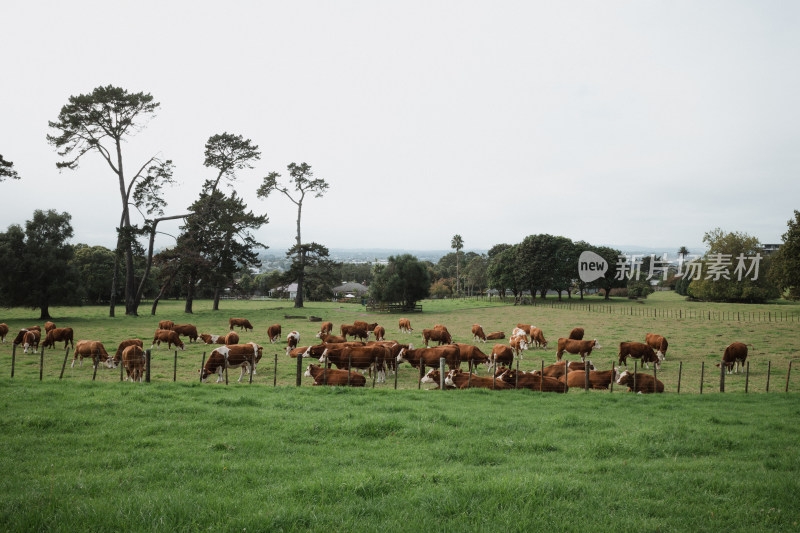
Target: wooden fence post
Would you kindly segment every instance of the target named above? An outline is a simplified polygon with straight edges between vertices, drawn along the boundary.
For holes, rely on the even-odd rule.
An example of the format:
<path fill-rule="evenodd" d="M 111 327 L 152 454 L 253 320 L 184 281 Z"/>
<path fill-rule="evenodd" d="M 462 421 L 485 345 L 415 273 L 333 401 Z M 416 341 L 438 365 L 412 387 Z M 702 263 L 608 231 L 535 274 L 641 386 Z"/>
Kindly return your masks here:
<path fill-rule="evenodd" d="M 15 357 L 17 345 L 16 344 L 12 344 L 12 355 L 11 374 L 11 378 L 15 377 L 14 376 L 15 370 Z"/>
<path fill-rule="evenodd" d="M 704 371 L 704 362 L 705 361 L 701 362 L 701 374 L 700 389 L 700 393 L 701 395 L 703 391 Z"/>
<path fill-rule="evenodd" d="M 749 361 L 747 361 L 746 368 L 746 376 L 745 393 L 748 393 L 749 381 L 749 365 L 750 367 Z"/>
<path fill-rule="evenodd" d="M 94 367 L 93 372 L 92 381 L 95 381 L 98 365 L 99 367 L 99 360 L 100 354 L 99 350 L 98 350 L 94 359 L 93 357 Z"/>
<path fill-rule="evenodd" d="M 724 360 L 722 360 L 720 366 L 720 392 L 723 393 L 725 392 L 725 365 L 726 367 Z"/>
<path fill-rule="evenodd" d="M 785 392 L 787 392 L 788 394 L 790 377 L 791 372 L 792 362 L 790 359 L 789 363 L 786 381 Z"/>
<path fill-rule="evenodd" d="M 518 389 L 518 385 L 519 369 L 519 359 L 517 359 L 516 362 L 515 384 L 515 389 Z"/>
<path fill-rule="evenodd" d="M 224 361 L 225 379 L 226 387 L 229 383 L 228 376 L 228 361 L 227 352 L 224 357 Z"/>
<path fill-rule="evenodd" d="M 325 353 L 323 363 L 323 385 L 327 386 L 327 371 L 329 363 L 328 360 L 328 355 L 329 354 Z M 347 385 L 350 386 L 351 376 L 351 370 L 350 363 L 351 359 L 349 355 L 348 360 L 348 381 Z"/>
<path fill-rule="evenodd" d="M 254 349 L 254 351 L 253 355 L 251 359 L 250 373 L 249 380 L 249 384 L 253 384 L 253 377 L 255 369 L 257 350 L 258 349 Z M 176 358 L 177 356 L 177 351 L 176 353 Z"/>
<path fill-rule="evenodd" d="M 681 384 L 682 370 L 682 360 L 679 364 L 679 370 L 678 381 L 677 392 L 679 395 L 680 391 Z"/>
<path fill-rule="evenodd" d="M 202 358 L 200 372 L 200 381 L 202 384 L 203 376 L 203 371 L 205 363 L 206 352 L 204 351 L 202 355 Z"/>
<path fill-rule="evenodd" d="M 393 360 L 390 360 L 395 367 L 394 372 L 394 390 L 397 390 L 398 378 L 398 373 L 399 365 L 397 362 L 396 358 L 393 358 Z M 387 372 L 389 367 L 387 364 Z"/>
<path fill-rule="evenodd" d="M 569 365 L 569 361 L 565 359 L 564 362 L 565 366 L 564 375 L 565 381 L 564 379 L 565 385 L 565 393 L 569 392 L 568 379 Z"/>
<path fill-rule="evenodd" d="M 771 371 L 771 361 L 768 361 L 768 368 L 766 386 L 766 392 L 769 392 L 770 379 Z"/>
<path fill-rule="evenodd" d="M 44 354 L 45 350 L 44 345 L 40 346 L 40 373 L 39 378 L 42 382 L 43 374 Z"/>
<path fill-rule="evenodd" d="M 439 361 L 440 381 L 440 388 L 442 391 L 445 390 L 445 382 L 444 384 L 445 376 L 445 366 L 446 360 L 444 357 L 440 357 Z"/>
<path fill-rule="evenodd" d="M 634 384 L 633 391 L 635 392 L 637 391 L 636 384 L 637 386 L 638 368 L 638 360 L 634 360 L 634 369 L 633 386 Z"/>
<path fill-rule="evenodd" d="M 146 382 L 150 384 L 151 372 L 151 350 L 149 349 L 147 350 L 146 351 Z"/>
<path fill-rule="evenodd" d="M 120 382 L 124 381 L 123 380 L 123 368 L 124 366 L 122 358 L 122 354 L 120 352 L 120 360 L 119 364 L 120 368 Z"/>
<path fill-rule="evenodd" d="M 69 353 L 69 348 L 65 348 L 65 355 L 59 379 L 61 380 L 63 377 L 67 360 Z"/>
<path fill-rule="evenodd" d="M 423 359 L 420 356 L 419 365 L 418 388 L 419 391 L 421 388 L 421 380 L 424 375 L 425 364 Z"/>
<path fill-rule="evenodd" d="M 543 376 L 544 365 L 544 361 L 543 358 L 541 362 L 540 381 L 540 392 L 544 391 L 543 390 L 543 381 L 544 375 Z"/>
<path fill-rule="evenodd" d="M 178 353 L 176 349 L 174 352 L 174 361 L 173 382 L 176 382 L 177 372 L 177 359 Z"/>
<path fill-rule="evenodd" d="M 589 370 L 590 364 L 591 364 L 589 360 L 585 360 L 585 391 L 589 391 Z"/>
<path fill-rule="evenodd" d="M 613 393 L 613 388 L 615 380 L 615 373 L 616 375 L 615 368 L 615 364 L 613 360 L 612 361 L 612 377 L 610 385 L 610 392 Z"/>
<path fill-rule="evenodd" d="M 299 387 L 301 386 L 301 375 L 302 359 L 299 355 L 296 359 L 297 363 L 296 364 L 296 386 Z"/>
<path fill-rule="evenodd" d="M 654 384 L 653 383 L 654 387 L 653 393 L 657 393 L 657 382 L 658 384 L 657 375 L 657 367 L 655 363 L 654 364 L 653 370 Z"/>
<path fill-rule="evenodd" d="M 274 369 L 273 386 L 275 387 L 277 383 L 277 361 L 278 355 L 276 354 L 278 353 L 274 354 Z"/>

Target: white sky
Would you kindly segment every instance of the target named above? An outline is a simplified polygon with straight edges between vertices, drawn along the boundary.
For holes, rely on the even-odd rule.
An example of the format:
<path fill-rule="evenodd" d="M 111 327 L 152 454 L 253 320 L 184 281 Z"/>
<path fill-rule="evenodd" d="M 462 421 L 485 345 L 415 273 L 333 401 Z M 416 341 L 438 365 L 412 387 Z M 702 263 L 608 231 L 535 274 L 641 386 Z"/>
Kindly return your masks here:
<path fill-rule="evenodd" d="M 273 249 L 293 245 L 296 208 L 283 196 L 258 200 L 254 192 L 265 174 L 305 160 L 331 187 L 323 199 L 308 198 L 304 204 L 303 239 L 336 248 L 448 249 L 452 235 L 461 234 L 468 249 L 518 242 L 531 233 L 552 233 L 595 243 L 698 248 L 704 233 L 714 228 L 747 232 L 765 242 L 779 242 L 794 209 L 800 209 L 800 3 L 789 1 L 660 1 L 601 2 L 395 1 L 197 2 L 5 1 L 0 4 L 2 76 L 0 84 L 0 154 L 14 162 L 22 181 L 0 183 L 0 230 L 29 219 L 36 208 L 71 212 L 76 242 L 113 246 L 121 206 L 116 178 L 97 155 L 86 156 L 78 170 L 58 173 L 56 152 L 44 139 L 67 98 L 109 84 L 151 93 L 162 106 L 157 117 L 125 146 L 125 164 L 130 171 L 156 153 L 175 162 L 179 186 L 169 192 L 167 214 L 182 214 L 214 171 L 202 166 L 204 144 L 210 135 L 227 131 L 250 138 L 264 154 L 254 170 L 240 173 L 237 189 L 256 212 L 267 212 L 271 220 L 256 235 Z M 177 223 L 163 228 L 176 234 Z"/>

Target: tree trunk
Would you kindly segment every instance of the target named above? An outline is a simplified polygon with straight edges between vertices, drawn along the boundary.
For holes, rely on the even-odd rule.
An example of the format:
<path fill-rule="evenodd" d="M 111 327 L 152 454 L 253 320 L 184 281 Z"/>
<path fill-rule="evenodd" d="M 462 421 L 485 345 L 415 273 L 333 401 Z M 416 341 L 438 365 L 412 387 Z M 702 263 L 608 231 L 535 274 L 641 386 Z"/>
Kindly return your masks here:
<path fill-rule="evenodd" d="M 540 296 L 542 299 L 546 299 L 547 293 L 547 289 L 541 289 L 540 292 Z"/>
<path fill-rule="evenodd" d="M 47 304 L 42 304 L 40 307 L 40 315 L 39 319 L 42 320 L 48 320 L 52 318 L 49 313 L 49 305 Z"/>
<path fill-rule="evenodd" d="M 193 302 L 194 290 L 196 282 L 196 273 L 192 272 L 189 280 L 186 300 L 185 309 L 185 313 L 193 314 L 192 307 Z"/>
<path fill-rule="evenodd" d="M 558 295 L 558 301 L 562 301 L 562 290 L 558 289 L 557 291 Z"/>
<path fill-rule="evenodd" d="M 144 273 L 138 287 L 134 300 L 135 307 L 138 312 L 138 306 L 140 305 L 145 285 L 151 269 L 153 260 L 154 240 L 158 223 L 162 221 L 188 217 L 188 214 L 154 219 L 151 227 L 150 234 L 148 252 Z M 155 314 L 154 309 L 152 314 Z"/>
<path fill-rule="evenodd" d="M 151 309 L 151 315 L 155 316 L 158 303 L 163 296 L 167 289 L 172 283 L 174 279 L 178 272 L 177 268 L 169 277 L 163 285 L 162 285 L 158 294 L 154 300 Z"/>
<path fill-rule="evenodd" d="M 214 311 L 218 311 L 219 309 L 220 292 L 220 287 L 216 285 L 214 292 L 214 298 L 212 310 Z"/>
<path fill-rule="evenodd" d="M 119 240 L 118 245 L 115 255 L 113 272 L 111 289 L 110 300 L 109 317 L 115 317 L 116 295 L 116 291 L 119 268 Z"/>
<path fill-rule="evenodd" d="M 582 288 L 580 288 L 580 300 L 583 300 L 584 298 L 584 289 Z"/>

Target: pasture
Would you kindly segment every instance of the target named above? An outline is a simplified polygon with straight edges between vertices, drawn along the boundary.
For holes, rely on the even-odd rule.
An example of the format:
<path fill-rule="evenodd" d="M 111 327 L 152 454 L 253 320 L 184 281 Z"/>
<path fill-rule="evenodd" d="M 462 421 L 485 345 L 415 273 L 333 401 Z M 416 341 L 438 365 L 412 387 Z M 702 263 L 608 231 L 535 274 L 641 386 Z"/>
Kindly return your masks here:
<path fill-rule="evenodd" d="M 783 392 L 789 361 L 798 354 L 798 322 L 722 321 L 623 314 L 623 308 L 726 310 L 711 304 L 690 304 L 670 293 L 656 293 L 643 304 L 611 300 L 621 313 L 513 305 L 474 300 L 424 302 L 425 313 L 409 315 L 415 334 L 397 334 L 397 315 L 368 315 L 357 304 L 315 303 L 296 311 L 289 302 L 221 301 L 221 312 L 210 311 L 210 302 L 195 302 L 195 315 L 183 315 L 183 302 L 162 302 L 158 316 L 106 318 L 107 308 L 54 308 L 51 312 L 58 327 L 74 327 L 77 339 L 102 340 L 110 353 L 123 338 L 140 337 L 148 348 L 158 319 L 195 324 L 201 333 L 224 334 L 229 317 L 248 317 L 256 329 L 240 337 L 266 346 L 253 385 L 235 383 L 240 371 L 231 371 L 229 385 L 197 382 L 202 353 L 214 347 L 192 344 L 178 354 L 178 383 L 173 383 L 173 351 L 154 349 L 151 384 L 119 383 L 119 371 L 100 367 L 93 383 L 91 363 L 67 369 L 59 381 L 64 349 L 46 351 L 43 380 L 39 382 L 39 355 L 18 353 L 14 379 L 10 379 L 11 342 L 0 345 L 0 434 L 3 440 L 0 518 L 4 530 L 192 530 L 261 531 L 317 530 L 620 531 L 798 531 L 800 508 L 795 496 L 800 488 L 800 368 L 791 373 L 788 395 Z M 285 355 L 285 336 L 292 328 L 301 332 L 301 345 L 313 343 L 320 324 L 283 315 L 316 315 L 337 325 L 359 319 L 382 323 L 389 338 L 421 345 L 421 329 L 445 323 L 458 342 L 471 342 L 470 325 L 480 323 L 486 331 L 509 330 L 519 321 L 542 327 L 550 347 L 526 351 L 519 368 L 532 369 L 555 361 L 555 340 L 577 325 L 603 346 L 590 357 L 598 367 L 609 369 L 620 341 L 643 340 L 645 332 L 663 333 L 671 344 L 659 375 L 668 394 L 648 396 L 573 389 L 565 396 L 527 391 L 417 391 L 417 370 L 402 364 L 395 392 L 392 377 L 374 389 L 310 388 L 310 377 L 295 388 L 295 361 Z M 744 375 L 728 376 L 725 394 L 719 393 L 719 359 L 725 346 L 734 340 L 752 344 L 749 394 L 744 394 Z M 38 323 L 34 310 L 2 310 L 11 331 Z M 280 346 L 266 343 L 266 327 L 277 322 L 284 327 Z M 793 311 L 795 304 L 732 307 L 736 308 Z M 772 362 L 771 392 L 765 393 L 767 360 Z M 684 363 L 680 396 L 676 394 L 678 363 Z M 707 366 L 703 394 L 698 394 L 702 362 Z M 273 387 L 274 353 L 277 357 L 277 387 Z"/>

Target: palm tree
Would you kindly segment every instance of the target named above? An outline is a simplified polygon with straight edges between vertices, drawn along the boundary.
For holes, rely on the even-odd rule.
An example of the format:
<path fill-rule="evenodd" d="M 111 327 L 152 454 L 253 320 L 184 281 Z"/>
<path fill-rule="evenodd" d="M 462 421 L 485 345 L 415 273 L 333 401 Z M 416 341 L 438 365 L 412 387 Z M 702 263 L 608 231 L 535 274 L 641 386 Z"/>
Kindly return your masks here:
<path fill-rule="evenodd" d="M 459 253 L 461 249 L 463 249 L 464 245 L 462 237 L 458 234 L 453 236 L 451 243 L 451 248 L 456 249 L 456 262 L 457 272 L 456 279 L 457 283 L 456 292 L 457 296 L 460 293 L 459 288 Z"/>
<path fill-rule="evenodd" d="M 685 256 L 689 254 L 689 250 L 685 246 L 681 246 L 678 251 L 678 256 L 683 255 Z"/>

